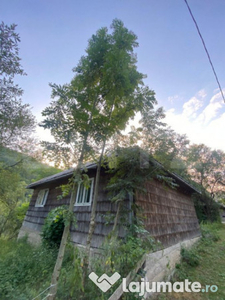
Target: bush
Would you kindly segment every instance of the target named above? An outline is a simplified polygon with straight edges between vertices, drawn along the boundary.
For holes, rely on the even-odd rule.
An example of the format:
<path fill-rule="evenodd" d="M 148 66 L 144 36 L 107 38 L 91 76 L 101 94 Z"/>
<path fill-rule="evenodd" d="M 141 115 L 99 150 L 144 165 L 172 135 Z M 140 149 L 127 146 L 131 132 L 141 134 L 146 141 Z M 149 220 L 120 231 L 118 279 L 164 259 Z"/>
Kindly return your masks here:
<path fill-rule="evenodd" d="M 207 221 L 213 222 L 217 222 L 221 220 L 220 216 L 219 205 L 218 203 L 214 201 L 214 200 L 211 196 L 207 194 L 207 192 L 203 190 L 201 193 L 202 194 L 193 194 L 193 198 L 197 216 L 200 223 L 203 222 L 209 222 Z"/>
<path fill-rule="evenodd" d="M 41 235 L 44 246 L 45 245 L 52 248 L 53 247 L 59 247 L 61 240 L 64 228 L 64 220 L 65 212 L 67 211 L 66 206 L 60 206 L 50 211 L 45 220 L 45 222 L 43 226 Z"/>

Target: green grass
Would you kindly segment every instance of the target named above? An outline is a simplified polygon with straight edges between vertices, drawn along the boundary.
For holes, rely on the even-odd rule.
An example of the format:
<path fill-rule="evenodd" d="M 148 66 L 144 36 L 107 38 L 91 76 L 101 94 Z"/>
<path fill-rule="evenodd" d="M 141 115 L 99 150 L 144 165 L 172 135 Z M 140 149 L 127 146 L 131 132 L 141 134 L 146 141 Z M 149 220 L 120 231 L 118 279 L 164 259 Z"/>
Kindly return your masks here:
<path fill-rule="evenodd" d="M 25 241 L 27 240 L 13 241 L 0 239 L 0 300 L 30 300 L 34 298 L 51 285 L 51 276 L 54 266 L 57 252 L 55 248 L 52 250 L 43 246 L 34 247 Z M 64 259 L 58 284 L 57 300 L 98 300 L 107 300 L 114 290 L 111 289 L 104 294 L 87 276 L 83 281 L 83 253 L 76 248 L 70 243 L 68 243 Z M 126 276 L 136 265 L 136 264 L 146 251 L 144 247 L 154 246 L 155 243 L 153 239 L 146 240 L 141 248 L 141 240 L 132 236 L 128 236 L 126 245 L 120 240 L 112 238 L 104 244 L 104 255 L 100 257 L 94 255 L 91 259 L 91 270 L 100 275 L 104 273 L 111 275 L 117 270 L 122 276 Z M 41 300 L 47 296 L 48 290 L 36 299 Z M 115 290 L 121 282 L 121 279 L 113 287 Z M 129 299 L 134 299 L 133 295 L 129 295 Z"/>
<path fill-rule="evenodd" d="M 193 248 L 189 251 L 184 251 L 181 262 L 177 267 L 173 280 L 174 281 L 184 281 L 185 278 L 192 282 L 196 281 L 200 282 L 203 288 L 207 285 L 218 285 L 218 291 L 214 293 L 212 292 L 205 293 L 201 292 L 197 293 L 162 293 L 155 298 L 158 300 L 172 300 L 176 299 L 181 300 L 225 300 L 225 224 L 213 224 L 202 225 L 202 230 L 203 236 L 200 242 Z"/>
<path fill-rule="evenodd" d="M 43 248 L 43 246 L 35 247 L 27 243 L 24 239 L 18 242 L 14 241 L 9 241 L 1 239 L 0 242 L 0 299 L 3 300 L 9 299 L 10 300 L 25 300 L 32 299 L 49 286 L 51 275 L 56 257 L 56 251 Z"/>
<path fill-rule="evenodd" d="M 44 248 L 43 246 L 35 247 L 29 244 L 24 240 L 19 242 L 0 240 L 0 300 L 31 300 L 50 285 L 52 270 L 53 270 L 57 251 Z M 201 283 L 203 288 L 206 285 L 217 285 L 219 290 L 215 293 L 162 293 L 156 296 L 158 300 L 172 300 L 176 299 L 195 300 L 225 300 L 225 225 L 220 224 L 202 225 L 202 233 L 203 237 L 197 245 L 189 250 L 182 250 L 182 262 L 177 266 L 173 281 L 183 281 L 187 279 L 192 282 L 197 281 Z M 82 292 L 82 260 L 77 251 L 71 244 L 67 249 L 59 282 L 57 300 L 98 300 L 96 299 L 107 300 L 112 293 L 112 290 L 106 293 L 101 293 L 99 289 L 89 280 L 86 281 L 85 288 Z M 127 243 L 125 251 L 129 250 L 129 259 L 123 267 L 124 273 L 119 269 L 120 263 L 120 256 L 116 255 L 117 251 L 110 258 L 110 264 L 108 255 L 103 259 L 96 259 L 92 269 L 98 274 L 106 273 L 110 275 L 114 272 L 114 267 L 125 277 L 129 271 L 128 264 L 132 268 L 137 255 L 136 251 L 130 252 L 134 245 Z M 137 299 L 133 294 L 131 295 L 125 295 L 127 299 Z M 48 292 L 36 299 L 41 300 L 46 296 Z M 111 254 L 113 248 L 111 243 L 109 249 Z"/>

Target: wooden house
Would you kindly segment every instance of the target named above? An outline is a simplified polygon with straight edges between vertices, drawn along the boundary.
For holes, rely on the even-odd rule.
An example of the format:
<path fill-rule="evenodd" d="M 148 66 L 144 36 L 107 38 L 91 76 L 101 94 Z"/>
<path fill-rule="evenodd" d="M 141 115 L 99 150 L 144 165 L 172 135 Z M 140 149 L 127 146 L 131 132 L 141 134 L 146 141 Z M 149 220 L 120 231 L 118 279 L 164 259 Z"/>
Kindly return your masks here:
<path fill-rule="evenodd" d="M 191 195 L 197 191 L 180 177 L 173 173 L 167 172 L 168 176 L 174 179 L 178 185 L 177 189 L 166 187 L 159 181 L 155 179 L 145 183 L 147 193 L 143 194 L 136 192 L 133 197 L 129 197 L 125 203 L 125 213 L 127 210 L 127 222 L 131 222 L 132 218 L 132 213 L 131 208 L 133 202 L 141 208 L 144 218 L 144 225 L 151 235 L 161 242 L 166 247 L 185 240 L 191 239 L 200 235 L 198 220 L 196 214 L 194 204 Z M 40 242 L 40 233 L 46 217 L 49 212 L 54 208 L 61 205 L 70 203 L 70 195 L 60 200 L 56 199 L 61 193 L 60 185 L 66 184 L 73 173 L 74 169 L 70 169 L 30 184 L 27 188 L 34 190 L 30 205 L 19 233 L 19 238 L 27 234 L 30 241 L 34 243 Z M 71 238 L 74 243 L 80 246 L 85 246 L 89 227 L 93 194 L 97 167 L 95 163 L 88 163 L 86 166 L 91 183 L 90 187 L 87 191 L 82 185 L 79 186 L 74 211 L 77 221 L 77 227 L 71 227 Z M 100 178 L 100 183 L 97 206 L 96 225 L 91 245 L 93 249 L 100 248 L 105 238 L 112 230 L 112 223 L 106 224 L 106 216 L 115 215 L 117 209 L 116 205 L 109 200 L 105 188 L 111 174 L 106 173 L 104 168 L 102 168 Z M 118 236 L 123 237 L 125 233 L 124 227 L 120 226 Z"/>

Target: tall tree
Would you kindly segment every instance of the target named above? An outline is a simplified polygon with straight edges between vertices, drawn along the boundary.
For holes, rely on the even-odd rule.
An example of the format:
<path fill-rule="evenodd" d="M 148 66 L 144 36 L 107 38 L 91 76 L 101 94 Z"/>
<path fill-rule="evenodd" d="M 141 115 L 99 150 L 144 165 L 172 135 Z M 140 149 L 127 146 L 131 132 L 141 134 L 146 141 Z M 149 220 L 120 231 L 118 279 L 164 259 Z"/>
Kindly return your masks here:
<path fill-rule="evenodd" d="M 17 217 L 17 212 L 28 204 L 22 204 L 25 200 L 25 183 L 20 175 L 24 170 L 21 166 L 25 159 L 18 155 L 12 162 L 8 150 L 7 159 L 3 159 L 6 151 L 6 147 L 19 150 L 25 150 L 28 140 L 30 141 L 30 133 L 34 130 L 35 121 L 28 104 L 22 104 L 21 98 L 24 91 L 18 85 L 13 82 L 16 75 L 26 75 L 20 63 L 18 43 L 20 42 L 19 36 L 16 32 L 16 24 L 8 26 L 2 22 L 0 25 L 0 208 L 1 212 L 0 217 L 0 235 L 9 238 L 15 237 L 21 224 Z"/>
<path fill-rule="evenodd" d="M 136 34 L 128 30 L 120 20 L 114 20 L 111 26 L 112 30 L 112 34 L 107 34 L 107 45 L 101 53 L 101 59 L 96 61 L 96 54 L 92 58 L 92 54 L 96 52 L 99 53 L 98 49 L 102 49 L 101 35 L 93 36 L 89 45 L 87 57 L 84 57 L 79 67 L 80 71 L 84 77 L 88 74 L 86 69 L 87 65 L 96 66 L 91 73 L 95 78 L 99 91 L 99 95 L 103 100 L 103 104 L 100 113 L 99 121 L 102 123 L 94 122 L 94 126 L 97 125 L 96 130 L 97 136 L 94 137 L 95 141 L 100 143 L 101 148 L 101 153 L 98 162 L 98 166 L 96 176 L 93 202 L 89 229 L 86 246 L 86 257 L 87 261 L 85 265 L 87 268 L 90 252 L 91 242 L 95 227 L 96 212 L 100 174 L 101 165 L 107 141 L 116 133 L 124 129 L 130 119 L 134 117 L 137 112 L 143 113 L 147 110 L 151 110 L 156 102 L 154 92 L 144 85 L 142 80 L 145 76 L 137 70 L 136 63 L 138 62 L 134 53 L 134 48 L 138 46 Z"/>
<path fill-rule="evenodd" d="M 16 25 L 14 24 L 8 26 L 2 22 L 0 25 L 0 146 L 7 146 L 13 148 L 18 148 L 19 142 L 24 139 L 26 140 L 30 133 L 34 128 L 34 118 L 28 104 L 22 104 L 21 98 L 23 91 L 18 85 L 14 83 L 14 79 L 15 75 L 26 75 L 21 65 L 20 61 L 18 43 L 20 42 L 20 38 L 16 31 Z"/>
<path fill-rule="evenodd" d="M 188 170 L 193 179 L 194 180 L 211 194 L 211 196 L 216 198 L 218 200 L 223 196 L 224 198 L 225 190 L 225 182 L 224 178 L 225 174 L 225 153 L 220 150 L 213 150 L 205 145 L 203 144 L 195 144 L 190 146 L 188 150 L 187 157 Z"/>
<path fill-rule="evenodd" d="M 94 148 L 98 148 L 97 156 L 100 154 L 95 182 L 95 187 L 90 226 L 87 241 L 87 255 L 90 250 L 91 241 L 95 226 L 95 220 L 99 178 L 101 165 L 105 149 L 106 143 L 114 133 L 124 129 L 129 119 L 135 116 L 136 112 L 154 108 L 152 104 L 156 103 L 154 92 L 143 84 L 144 75 L 137 71 L 136 60 L 133 50 L 137 45 L 137 38 L 135 34 L 127 29 L 122 22 L 118 20 L 114 20 L 111 27 L 112 33 L 108 33 L 108 28 L 101 28 L 89 41 L 85 56 L 82 57 L 77 67 L 74 68 L 75 76 L 69 84 L 63 86 L 51 85 L 53 89 L 53 97 L 57 98 L 43 113 L 45 119 L 41 126 L 50 129 L 56 140 L 54 144 L 45 144 L 46 147 L 58 152 L 62 149 L 70 151 L 74 149 L 79 158 L 79 150 L 81 154 L 78 165 L 78 169 L 81 167 L 83 160 L 87 159 L 88 155 L 92 154 Z M 65 249 L 66 237 L 70 233 L 67 226 L 67 235 L 63 235 L 55 270 L 52 283 L 56 287 L 60 271 L 63 255 Z M 70 210 L 73 211 L 77 186 L 77 181 L 74 183 L 70 204 Z M 55 299 L 56 292 L 56 288 L 52 288 L 50 299 Z M 77 174 L 81 175 L 77 169 Z"/>
<path fill-rule="evenodd" d="M 77 185 L 81 178 L 81 168 L 84 162 L 92 152 L 92 138 L 99 139 L 98 132 L 96 131 L 102 122 L 98 118 L 103 118 L 100 114 L 104 101 L 99 90 L 96 78 L 96 74 L 91 73 L 91 67 L 87 65 L 87 73 L 85 77 L 80 70 L 80 66 L 84 60 L 83 56 L 80 63 L 74 70 L 76 74 L 72 81 L 68 84 L 62 86 L 51 84 L 53 90 L 52 95 L 56 100 L 51 103 L 50 107 L 46 108 L 43 112 L 45 119 L 41 126 L 50 129 L 52 134 L 55 138 L 56 143 L 45 143 L 45 149 L 50 149 L 53 156 L 60 156 L 59 161 L 62 157 L 62 153 L 72 153 L 73 163 L 77 161 L 77 167 L 74 176 L 74 182 L 72 186 L 69 210 L 72 214 L 76 197 Z M 67 241 L 69 234 L 69 229 L 72 222 L 68 222 L 64 229 L 56 263 L 52 277 L 52 287 L 50 293 L 49 299 L 55 299 L 57 291 L 57 284 L 65 251 Z M 106 29 L 102 29 L 98 31 L 103 49 L 107 41 Z M 101 60 L 101 53 L 93 52 L 92 55 L 97 55 L 97 60 Z"/>
<path fill-rule="evenodd" d="M 189 141 L 185 135 L 178 134 L 164 123 L 162 121 L 164 113 L 161 107 L 152 115 L 148 118 L 148 114 L 141 119 L 142 131 L 142 147 L 145 149 L 159 161 L 168 169 L 175 171 L 183 176 L 187 176 L 187 167 L 184 160 L 188 149 Z"/>
<path fill-rule="evenodd" d="M 43 143 L 47 150 L 50 148 L 54 156 L 59 156 L 59 161 L 62 157 L 62 152 L 67 154 L 72 153 L 73 163 L 77 162 L 77 167 L 74 172 L 73 181 L 71 181 L 71 196 L 68 210 L 70 217 L 73 212 L 75 203 L 78 184 L 81 180 L 81 169 L 84 161 L 90 152 L 91 149 L 88 144 L 88 140 L 92 131 L 92 120 L 96 113 L 97 99 L 96 97 L 91 97 L 91 91 L 87 90 L 79 90 L 80 85 L 77 82 L 79 78 L 75 78 L 69 85 L 64 85 L 63 87 L 55 85 L 51 85 L 53 89 L 52 96 L 57 100 L 52 101 L 51 105 L 43 111 L 45 119 L 41 125 L 45 128 L 49 128 L 52 134 L 55 138 L 56 143 Z M 57 286 L 65 251 L 72 219 L 69 219 L 64 229 L 56 262 L 52 276 L 50 295 L 47 299 L 51 300 L 55 299 L 57 291 Z"/>

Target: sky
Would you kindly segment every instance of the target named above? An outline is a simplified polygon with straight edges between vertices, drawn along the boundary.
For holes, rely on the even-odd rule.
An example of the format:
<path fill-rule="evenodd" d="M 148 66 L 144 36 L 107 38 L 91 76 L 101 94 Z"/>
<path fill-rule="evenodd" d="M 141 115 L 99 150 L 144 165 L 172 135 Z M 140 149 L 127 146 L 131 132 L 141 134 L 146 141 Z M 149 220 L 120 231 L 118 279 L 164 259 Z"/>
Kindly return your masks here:
<path fill-rule="evenodd" d="M 145 82 L 156 94 L 158 106 L 163 106 L 166 112 L 166 121 L 177 133 L 186 134 L 192 143 L 203 143 L 212 148 L 225 150 L 224 130 L 225 118 L 225 106 L 206 54 L 192 19 L 189 13 L 184 0 L 60 0 L 0 0 L 0 20 L 9 25 L 15 23 L 21 39 L 19 55 L 22 59 L 21 63 L 27 75 L 15 80 L 24 91 L 23 102 L 30 104 L 38 122 L 42 120 L 41 111 L 51 103 L 51 90 L 49 83 L 63 84 L 69 83 L 74 75 L 72 71 L 85 51 L 89 39 L 101 27 L 109 27 L 114 18 L 121 19 L 126 27 L 137 35 L 139 46 L 136 50 L 138 62 L 138 71 L 147 75 Z M 225 46 L 225 28 L 224 24 L 225 0 L 188 0 L 189 5 L 201 31 L 219 79 L 221 85 L 225 93 L 225 78 L 224 74 L 225 58 L 224 52 Z M 49 133 L 38 127 L 37 133 L 41 140 L 51 140 Z"/>

